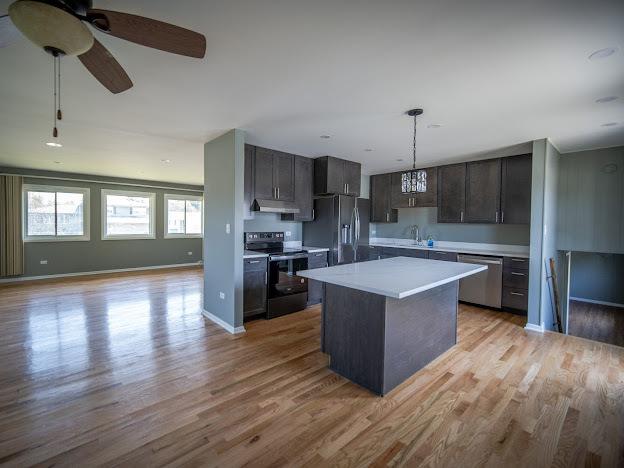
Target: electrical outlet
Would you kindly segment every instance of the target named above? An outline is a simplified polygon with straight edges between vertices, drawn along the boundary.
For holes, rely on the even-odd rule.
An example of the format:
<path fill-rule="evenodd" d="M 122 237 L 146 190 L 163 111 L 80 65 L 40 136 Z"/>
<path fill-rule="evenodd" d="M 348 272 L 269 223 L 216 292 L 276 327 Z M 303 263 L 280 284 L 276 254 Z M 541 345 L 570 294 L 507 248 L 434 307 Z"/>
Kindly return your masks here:
<path fill-rule="evenodd" d="M 192 251 L 188 251 L 187 254 L 188 256 L 192 256 L 193 252 Z"/>
<path fill-rule="evenodd" d="M 226 234 L 230 234 L 230 225 L 228 222 L 225 226 Z"/>
<path fill-rule="evenodd" d="M 290 237 L 291 235 L 291 231 L 286 231 L 285 234 L 286 237 Z"/>
<path fill-rule="evenodd" d="M 49 264 L 48 263 L 48 260 L 42 260 L 44 259 L 40 260 L 40 264 L 45 265 Z"/>
<path fill-rule="evenodd" d="M 225 293 L 223 292 L 219 292 L 219 295 L 220 299 L 225 299 Z"/>

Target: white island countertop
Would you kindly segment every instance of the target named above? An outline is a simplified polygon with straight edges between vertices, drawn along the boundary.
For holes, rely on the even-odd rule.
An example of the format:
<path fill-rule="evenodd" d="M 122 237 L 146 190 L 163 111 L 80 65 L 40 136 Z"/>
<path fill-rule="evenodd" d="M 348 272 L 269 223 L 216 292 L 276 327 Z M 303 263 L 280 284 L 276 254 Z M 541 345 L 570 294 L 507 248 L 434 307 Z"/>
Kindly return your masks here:
<path fill-rule="evenodd" d="M 368 292 L 393 298 L 400 299 L 437 287 L 486 270 L 488 266 L 462 263 L 403 257 L 395 257 L 386 259 L 341 265 L 297 272 L 297 275 L 314 280 Z"/>

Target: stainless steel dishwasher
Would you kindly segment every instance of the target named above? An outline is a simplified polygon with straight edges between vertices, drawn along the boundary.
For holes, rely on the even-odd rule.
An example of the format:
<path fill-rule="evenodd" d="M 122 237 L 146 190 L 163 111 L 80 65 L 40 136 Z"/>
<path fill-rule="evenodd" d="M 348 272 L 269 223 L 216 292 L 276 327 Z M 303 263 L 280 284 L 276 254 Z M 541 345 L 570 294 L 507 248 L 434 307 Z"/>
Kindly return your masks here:
<path fill-rule="evenodd" d="M 459 293 L 459 300 L 480 305 L 496 308 L 501 308 L 502 282 L 503 259 L 499 257 L 459 254 L 458 257 L 458 262 L 484 265 L 489 268 L 484 271 L 460 280 Z"/>

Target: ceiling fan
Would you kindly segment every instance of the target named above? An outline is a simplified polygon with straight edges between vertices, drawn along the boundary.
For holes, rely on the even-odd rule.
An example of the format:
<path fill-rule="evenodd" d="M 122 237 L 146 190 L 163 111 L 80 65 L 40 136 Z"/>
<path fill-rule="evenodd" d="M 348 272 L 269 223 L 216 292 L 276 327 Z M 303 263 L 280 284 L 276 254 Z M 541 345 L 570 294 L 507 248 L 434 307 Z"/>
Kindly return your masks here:
<path fill-rule="evenodd" d="M 76 56 L 93 76 L 112 93 L 120 93 L 132 87 L 132 82 L 123 68 L 105 47 L 96 39 L 85 23 L 104 33 L 149 47 L 176 54 L 198 58 L 204 58 L 206 47 L 206 40 L 204 35 L 171 24 L 140 16 L 119 12 L 92 8 L 92 0 L 18 0 L 9 5 L 8 14 L 0 17 L 0 47 L 5 47 L 19 38 L 18 30 L 32 42 L 56 58 L 62 56 Z"/>

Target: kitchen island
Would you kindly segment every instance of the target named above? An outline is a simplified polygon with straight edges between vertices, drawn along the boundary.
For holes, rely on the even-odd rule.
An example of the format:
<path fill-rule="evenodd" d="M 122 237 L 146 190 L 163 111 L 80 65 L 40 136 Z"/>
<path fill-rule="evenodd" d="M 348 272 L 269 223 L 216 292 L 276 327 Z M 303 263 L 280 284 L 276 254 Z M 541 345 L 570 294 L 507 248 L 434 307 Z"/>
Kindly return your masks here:
<path fill-rule="evenodd" d="M 485 270 L 487 266 L 414 258 L 398 257 L 386 259 L 301 271 L 296 275 L 323 282 L 323 305 L 321 329 L 321 350 L 330 355 L 330 369 L 379 395 L 384 395 L 457 343 L 458 280 Z"/>

